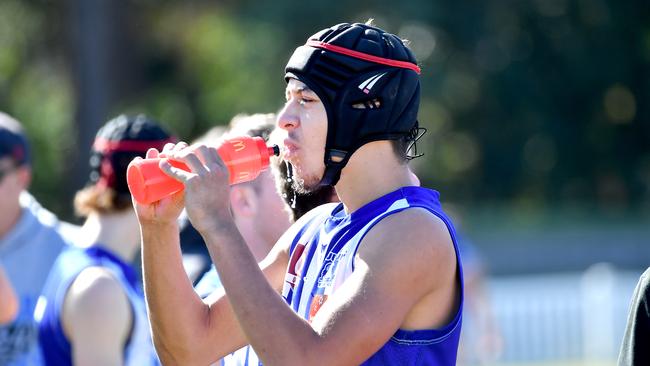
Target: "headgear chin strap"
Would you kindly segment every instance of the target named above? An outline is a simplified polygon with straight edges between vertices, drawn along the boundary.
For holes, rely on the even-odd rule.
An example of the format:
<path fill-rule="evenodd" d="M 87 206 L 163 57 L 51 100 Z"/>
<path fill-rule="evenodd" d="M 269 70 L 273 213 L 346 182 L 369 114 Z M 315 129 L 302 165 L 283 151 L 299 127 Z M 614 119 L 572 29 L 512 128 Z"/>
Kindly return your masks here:
<path fill-rule="evenodd" d="M 375 27 L 359 23 L 351 24 L 344 23 L 321 31 L 310 37 L 306 44 L 297 48 L 285 68 L 285 79 L 295 78 L 303 82 L 319 96 L 326 110 L 328 121 L 328 128 L 324 159 L 325 172 L 321 180 L 320 185 L 335 185 L 338 181 L 343 168 L 357 149 L 368 142 L 380 140 L 396 140 L 411 135 L 413 130 L 418 128 L 417 117 L 420 93 L 419 75 L 420 70 L 413 54 L 398 37 Z"/>

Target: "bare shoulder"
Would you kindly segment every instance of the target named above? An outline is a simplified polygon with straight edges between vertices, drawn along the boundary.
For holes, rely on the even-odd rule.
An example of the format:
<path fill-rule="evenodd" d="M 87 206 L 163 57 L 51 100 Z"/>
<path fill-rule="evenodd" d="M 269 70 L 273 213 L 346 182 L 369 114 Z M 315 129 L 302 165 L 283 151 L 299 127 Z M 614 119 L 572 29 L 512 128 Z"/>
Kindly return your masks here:
<path fill-rule="evenodd" d="M 430 254 L 442 254 L 449 251 L 454 252 L 452 240 L 448 227 L 439 217 L 424 209 L 420 208 L 410 208 L 391 215 L 383 219 L 372 228 L 367 235 L 367 239 L 364 239 L 364 246 L 371 250 L 375 248 L 383 250 L 388 250 L 392 252 L 424 251 L 426 252 L 432 251 L 436 252 Z"/>
<path fill-rule="evenodd" d="M 385 269 L 393 267 L 397 270 L 419 273 L 428 279 L 436 279 L 441 282 L 445 282 L 454 277 L 456 266 L 456 254 L 448 227 L 438 216 L 422 208 L 410 208 L 391 215 L 382 220 L 370 230 L 364 239 L 359 251 L 360 258 L 364 256 L 369 265 L 375 264 L 379 268 Z"/>
<path fill-rule="evenodd" d="M 448 323 L 456 314 L 460 292 L 456 253 L 449 229 L 442 219 L 426 210 L 419 208 L 410 208 L 384 218 L 371 229 L 361 243 L 355 261 L 356 270 L 365 271 L 367 280 L 366 290 L 376 292 L 392 299 L 392 305 L 394 309 L 398 298 L 403 313 L 398 327 L 404 329 L 431 329 L 440 327 Z"/>
<path fill-rule="evenodd" d="M 91 324 L 95 327 L 102 326 L 110 326 L 119 332 L 121 327 L 130 325 L 130 310 L 129 301 L 125 292 L 118 280 L 106 269 L 99 267 L 89 267 L 80 272 L 69 288 L 64 300 L 63 317 L 65 328 L 73 333 L 85 324 Z"/>
<path fill-rule="evenodd" d="M 77 304 L 83 304 L 87 302 L 91 305 L 102 307 L 103 304 L 110 304 L 121 298 L 126 299 L 124 291 L 121 285 L 115 277 L 106 269 L 99 267 L 88 267 L 79 273 L 70 287 L 67 298 L 74 301 Z"/>

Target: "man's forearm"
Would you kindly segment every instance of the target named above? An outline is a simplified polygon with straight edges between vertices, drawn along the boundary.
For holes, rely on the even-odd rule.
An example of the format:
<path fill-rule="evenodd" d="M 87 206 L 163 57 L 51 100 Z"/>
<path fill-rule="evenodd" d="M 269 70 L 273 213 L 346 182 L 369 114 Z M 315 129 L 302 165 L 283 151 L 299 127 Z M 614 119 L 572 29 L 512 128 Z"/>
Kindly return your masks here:
<path fill-rule="evenodd" d="M 188 348 L 192 343 L 192 336 L 198 335 L 197 329 L 203 325 L 203 321 L 207 315 L 207 307 L 194 292 L 191 284 L 183 268 L 179 239 L 178 225 L 142 225 L 142 249 L 144 284 L 149 316 L 152 328 L 154 343 L 162 360 L 173 361 L 178 361 L 177 356 L 182 356 L 187 352 L 192 352 Z"/>
<path fill-rule="evenodd" d="M 318 336 L 308 323 L 294 313 L 268 282 L 234 224 L 230 228 L 222 229 L 217 232 L 203 234 L 233 309 L 247 338 L 265 365 L 282 365 L 295 364 L 301 353 L 310 348 L 300 346 L 317 341 Z"/>

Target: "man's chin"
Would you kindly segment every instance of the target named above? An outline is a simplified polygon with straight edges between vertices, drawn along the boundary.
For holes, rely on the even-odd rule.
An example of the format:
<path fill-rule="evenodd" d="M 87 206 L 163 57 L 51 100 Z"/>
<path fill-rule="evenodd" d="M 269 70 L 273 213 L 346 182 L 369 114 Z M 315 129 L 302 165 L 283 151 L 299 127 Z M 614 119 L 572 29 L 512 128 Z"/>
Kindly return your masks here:
<path fill-rule="evenodd" d="M 292 180 L 292 187 L 294 191 L 298 194 L 304 195 L 309 194 L 315 191 L 319 188 L 320 178 L 316 177 L 311 177 L 303 178 L 298 176 L 294 176 Z"/>

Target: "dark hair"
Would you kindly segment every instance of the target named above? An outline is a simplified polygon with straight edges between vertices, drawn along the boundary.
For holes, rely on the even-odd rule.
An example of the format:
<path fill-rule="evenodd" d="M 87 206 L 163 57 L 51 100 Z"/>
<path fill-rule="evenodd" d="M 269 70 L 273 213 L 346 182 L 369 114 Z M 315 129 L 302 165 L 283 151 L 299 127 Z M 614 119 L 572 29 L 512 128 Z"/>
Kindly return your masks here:
<path fill-rule="evenodd" d="M 417 144 L 418 140 L 427 132 L 426 128 L 416 126 L 411 130 L 409 134 L 401 136 L 399 139 L 390 140 L 393 150 L 395 154 L 402 163 L 406 163 L 415 158 L 422 156 L 424 154 L 418 153 Z"/>
<path fill-rule="evenodd" d="M 405 164 L 410 160 L 408 154 L 408 149 L 411 142 L 405 137 L 404 137 L 390 141 L 393 151 L 397 157 L 399 161 Z"/>

